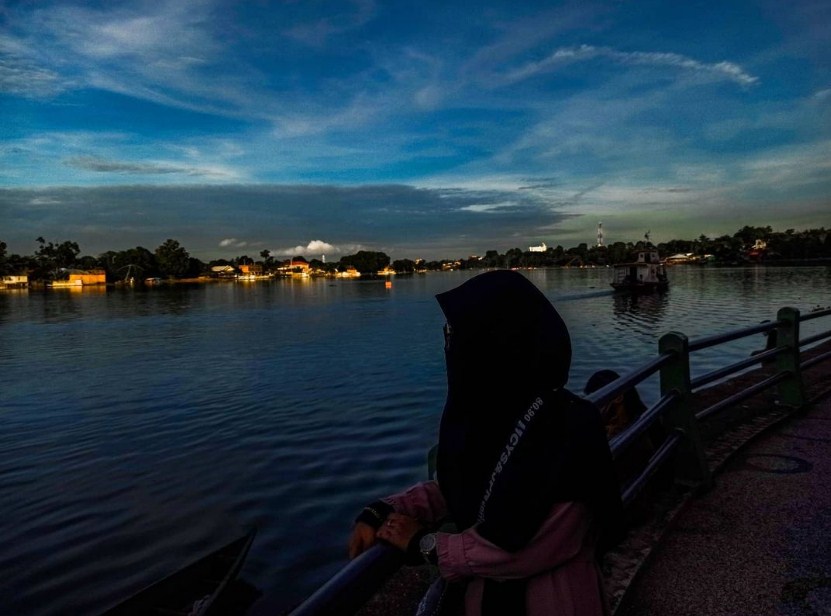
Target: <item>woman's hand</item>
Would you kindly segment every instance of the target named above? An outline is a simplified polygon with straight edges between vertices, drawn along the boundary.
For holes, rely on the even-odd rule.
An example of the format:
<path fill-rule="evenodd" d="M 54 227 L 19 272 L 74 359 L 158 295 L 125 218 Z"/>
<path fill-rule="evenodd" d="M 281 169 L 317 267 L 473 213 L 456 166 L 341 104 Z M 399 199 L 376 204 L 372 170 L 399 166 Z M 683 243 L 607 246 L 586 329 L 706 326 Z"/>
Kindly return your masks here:
<path fill-rule="evenodd" d="M 371 526 L 363 522 L 357 522 L 354 527 L 349 543 L 349 558 L 353 559 L 362 553 L 374 544 L 376 540 L 376 530 Z"/>
<path fill-rule="evenodd" d="M 377 530 L 377 538 L 385 541 L 405 552 L 412 537 L 424 526 L 417 519 L 401 514 L 395 513 L 391 513 L 387 518 L 383 525 Z"/>

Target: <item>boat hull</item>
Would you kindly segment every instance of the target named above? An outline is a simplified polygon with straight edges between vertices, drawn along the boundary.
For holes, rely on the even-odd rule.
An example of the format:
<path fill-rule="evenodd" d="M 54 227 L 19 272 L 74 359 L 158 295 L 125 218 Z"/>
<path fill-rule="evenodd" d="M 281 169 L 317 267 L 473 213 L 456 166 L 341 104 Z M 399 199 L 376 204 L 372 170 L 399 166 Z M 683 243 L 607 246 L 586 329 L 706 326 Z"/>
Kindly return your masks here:
<path fill-rule="evenodd" d="M 107 611 L 101 616 L 135 616 L 151 614 L 182 614 L 186 616 L 203 616 L 216 602 L 227 587 L 237 576 L 253 541 L 256 531 L 252 530 L 245 535 L 202 557 L 141 591 Z"/>
<path fill-rule="evenodd" d="M 618 283 L 614 282 L 610 284 L 616 292 L 635 294 L 644 294 L 659 293 L 667 291 L 669 287 L 668 281 L 638 283 L 626 282 Z"/>

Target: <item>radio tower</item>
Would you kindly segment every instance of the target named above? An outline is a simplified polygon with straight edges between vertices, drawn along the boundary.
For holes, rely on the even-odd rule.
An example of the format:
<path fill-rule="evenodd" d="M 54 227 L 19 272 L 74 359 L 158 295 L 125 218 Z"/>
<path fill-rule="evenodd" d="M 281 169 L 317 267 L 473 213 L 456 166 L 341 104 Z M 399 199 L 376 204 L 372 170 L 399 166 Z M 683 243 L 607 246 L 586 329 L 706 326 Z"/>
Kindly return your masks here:
<path fill-rule="evenodd" d="M 597 233 L 597 247 L 603 247 L 604 245 L 604 239 L 602 227 L 602 222 L 598 222 Z"/>

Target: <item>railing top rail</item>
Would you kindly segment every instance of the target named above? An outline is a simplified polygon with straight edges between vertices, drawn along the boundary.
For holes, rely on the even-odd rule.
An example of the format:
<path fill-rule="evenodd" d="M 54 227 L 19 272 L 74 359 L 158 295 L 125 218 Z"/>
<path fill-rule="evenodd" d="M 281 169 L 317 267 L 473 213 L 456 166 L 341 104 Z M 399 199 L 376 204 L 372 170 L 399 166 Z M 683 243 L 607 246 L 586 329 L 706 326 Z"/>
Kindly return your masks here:
<path fill-rule="evenodd" d="M 722 378 L 736 373 L 746 368 L 774 358 L 783 351 L 777 347 L 754 354 L 745 359 L 707 373 L 693 379 L 691 379 L 691 389 L 696 390 L 705 385 Z"/>
<path fill-rule="evenodd" d="M 690 352 L 699 350 L 755 334 L 760 333 L 768 332 L 782 324 L 778 321 L 769 321 L 757 325 L 718 334 L 707 336 L 689 342 L 689 350 Z"/>
<path fill-rule="evenodd" d="M 813 319 L 827 316 L 831 316 L 831 308 L 825 308 L 827 309 L 814 311 L 804 314 L 800 314 L 800 322 L 808 321 Z"/>
<path fill-rule="evenodd" d="M 831 330 L 823 332 L 801 339 L 799 342 L 799 346 L 806 346 L 811 344 L 825 339 L 831 337 Z"/>
<path fill-rule="evenodd" d="M 380 543 L 376 543 L 361 555 L 351 561 L 302 603 L 293 609 L 288 616 L 320 616 L 337 614 L 342 615 L 353 613 L 376 591 L 387 577 L 403 564 L 403 554 L 394 547 Z"/>
<path fill-rule="evenodd" d="M 624 375 L 607 385 L 586 396 L 586 399 L 599 407 L 602 407 L 622 393 L 634 387 L 641 382 L 655 373 L 672 359 L 673 353 L 668 353 L 659 356 L 643 364 L 631 372 Z"/>
<path fill-rule="evenodd" d="M 698 421 L 702 421 L 728 407 L 749 398 L 758 393 L 780 382 L 789 376 L 787 372 L 779 372 L 724 399 L 703 410 L 696 413 L 695 417 Z"/>

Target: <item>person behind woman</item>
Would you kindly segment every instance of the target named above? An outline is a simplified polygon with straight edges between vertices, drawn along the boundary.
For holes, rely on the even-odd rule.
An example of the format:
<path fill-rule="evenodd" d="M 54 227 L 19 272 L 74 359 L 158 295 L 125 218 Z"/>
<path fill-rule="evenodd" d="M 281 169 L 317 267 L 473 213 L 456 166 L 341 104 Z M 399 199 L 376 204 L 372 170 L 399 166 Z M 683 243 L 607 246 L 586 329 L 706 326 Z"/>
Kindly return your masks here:
<path fill-rule="evenodd" d="M 461 607 L 446 597 L 441 604 L 442 614 L 519 616 L 609 614 L 598 563 L 599 554 L 617 540 L 621 521 L 620 495 L 602 422 L 595 407 L 565 389 L 572 352 L 567 328 L 554 307 L 534 285 L 517 272 L 501 270 L 480 275 L 437 297 L 446 318 L 445 339 L 448 391 L 439 431 L 436 480 L 420 483 L 403 492 L 372 503 L 359 514 L 350 541 L 350 556 L 356 557 L 379 538 L 407 552 L 411 563 L 437 564 L 441 582 L 457 590 Z M 435 532 L 449 518 L 457 532 Z"/>
<path fill-rule="evenodd" d="M 646 409 L 636 388 L 632 387 L 608 403 L 601 411 L 601 415 L 608 439 L 614 437 L 640 417 Z M 588 379 L 584 389 L 585 395 L 596 391 L 620 378 L 619 374 L 613 370 L 604 369 L 596 372 Z"/>
<path fill-rule="evenodd" d="M 620 483 L 625 486 L 642 472 L 651 457 L 665 438 L 665 429 L 658 420 L 641 436 L 616 458 L 615 463 L 616 470 Z M 608 438 L 612 438 L 622 432 L 636 421 L 646 411 L 646 406 L 642 401 L 636 388 L 632 387 L 609 402 L 600 412 Z M 620 375 L 613 370 L 606 369 L 595 372 L 588 380 L 584 389 L 584 394 L 590 394 L 619 379 Z M 666 470 L 661 470 L 653 483 L 664 485 L 669 481 Z"/>

